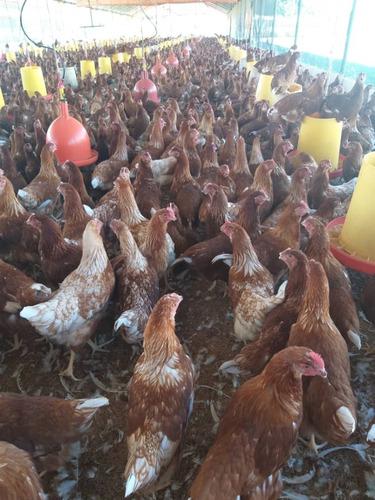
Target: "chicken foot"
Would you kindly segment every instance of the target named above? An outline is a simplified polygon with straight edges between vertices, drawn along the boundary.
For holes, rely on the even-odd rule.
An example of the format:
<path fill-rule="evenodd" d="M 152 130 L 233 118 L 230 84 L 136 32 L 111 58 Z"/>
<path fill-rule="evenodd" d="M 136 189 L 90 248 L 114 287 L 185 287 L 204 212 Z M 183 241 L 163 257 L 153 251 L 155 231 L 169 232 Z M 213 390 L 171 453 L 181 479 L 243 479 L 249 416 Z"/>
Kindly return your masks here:
<path fill-rule="evenodd" d="M 113 342 L 114 340 L 114 338 L 110 339 L 110 340 L 99 345 L 92 340 L 91 339 L 87 341 L 87 345 L 92 349 L 92 354 L 94 354 L 97 352 L 99 352 L 108 353 L 109 351 L 105 349 L 103 349 L 103 347 Z"/>
<path fill-rule="evenodd" d="M 59 373 L 60 378 L 61 377 L 68 377 L 75 381 L 79 381 L 82 380 L 75 377 L 73 372 L 74 362 L 76 357 L 76 353 L 72 350 L 70 350 L 70 357 L 68 365 L 66 369 Z"/>
<path fill-rule="evenodd" d="M 22 344 L 23 346 L 23 341 L 19 339 L 18 333 L 16 332 L 13 337 L 13 343 L 8 341 L 8 343 L 12 346 L 10 350 L 5 351 L 4 354 L 7 354 L 16 351 L 21 348 Z"/>
<path fill-rule="evenodd" d="M 315 435 L 314 433 L 311 433 L 309 440 L 310 441 L 307 441 L 302 438 L 299 439 L 304 443 L 305 447 L 306 446 L 310 449 L 317 455 L 318 455 L 319 451 L 319 449 L 324 448 L 327 444 L 327 442 L 323 442 L 323 443 L 318 445 L 316 442 Z"/>

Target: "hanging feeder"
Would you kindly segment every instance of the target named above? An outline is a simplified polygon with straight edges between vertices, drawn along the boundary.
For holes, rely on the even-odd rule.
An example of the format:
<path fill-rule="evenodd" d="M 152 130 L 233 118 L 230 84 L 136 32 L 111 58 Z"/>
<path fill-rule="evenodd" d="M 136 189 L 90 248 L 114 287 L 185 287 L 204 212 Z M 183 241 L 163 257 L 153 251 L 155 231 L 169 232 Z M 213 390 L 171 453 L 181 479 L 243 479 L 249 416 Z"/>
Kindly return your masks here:
<path fill-rule="evenodd" d="M 182 53 L 182 54 L 184 58 L 189 58 L 191 53 L 191 48 L 188 44 L 183 48 Z"/>
<path fill-rule="evenodd" d="M 166 67 L 162 64 L 160 60 L 160 57 L 159 54 L 156 58 L 155 64 L 151 69 L 151 73 L 153 76 L 157 76 L 159 77 L 164 75 L 168 72 L 167 71 Z"/>
<path fill-rule="evenodd" d="M 81 79 L 85 78 L 87 75 L 91 75 L 94 79 L 96 75 L 95 62 L 91 60 L 81 60 L 80 63 Z"/>
<path fill-rule="evenodd" d="M 102 56 L 98 58 L 98 69 L 99 75 L 106 74 L 110 75 L 111 73 L 112 75 L 112 70 L 111 61 L 110 57 Z"/>
<path fill-rule="evenodd" d="M 375 227 L 374 223 L 375 211 L 374 191 L 375 187 L 375 153 L 369 153 L 364 157 L 346 217 L 340 217 L 330 222 L 327 227 L 331 237 L 331 249 L 333 254 L 346 266 L 361 272 L 369 274 L 375 274 Z"/>
<path fill-rule="evenodd" d="M 28 93 L 29 97 L 31 97 L 36 93 L 34 92 L 39 92 L 42 96 L 46 96 L 47 94 L 46 88 L 42 71 L 41 67 L 37 66 L 25 66 L 20 68 L 22 84 L 24 90 Z"/>
<path fill-rule="evenodd" d="M 98 157 L 98 152 L 91 148 L 90 140 L 87 132 L 83 125 L 76 119 L 69 115 L 67 102 L 60 102 L 60 116 L 52 122 L 47 132 L 46 139 L 46 143 L 55 145 L 55 155 L 59 162 L 72 161 L 78 166 L 81 167 L 95 163 Z"/>
<path fill-rule="evenodd" d="M 0 108 L 1 110 L 3 106 L 4 108 L 5 103 L 3 95 L 1 88 L 0 89 Z"/>
<path fill-rule="evenodd" d="M 176 68 L 179 66 L 179 61 L 173 51 L 171 51 L 168 57 L 165 62 L 169 67 L 173 67 Z"/>
<path fill-rule="evenodd" d="M 74 89 L 78 88 L 78 83 L 75 68 L 74 66 L 69 66 L 71 67 L 59 68 L 59 72 L 60 76 L 63 80 L 66 85 L 69 85 Z"/>
<path fill-rule="evenodd" d="M 342 129 L 343 124 L 334 118 L 323 118 L 312 116 L 305 116 L 301 125 L 297 150 L 311 155 L 318 163 L 323 160 L 330 160 L 332 165 L 332 170 L 338 169 L 339 163 L 340 149 Z"/>
<path fill-rule="evenodd" d="M 141 71 L 141 80 L 137 81 L 134 87 L 133 93 L 135 100 L 141 99 L 147 92 L 147 99 L 156 103 L 159 104 L 160 100 L 157 92 L 157 88 L 153 81 L 149 79 L 147 71 Z"/>

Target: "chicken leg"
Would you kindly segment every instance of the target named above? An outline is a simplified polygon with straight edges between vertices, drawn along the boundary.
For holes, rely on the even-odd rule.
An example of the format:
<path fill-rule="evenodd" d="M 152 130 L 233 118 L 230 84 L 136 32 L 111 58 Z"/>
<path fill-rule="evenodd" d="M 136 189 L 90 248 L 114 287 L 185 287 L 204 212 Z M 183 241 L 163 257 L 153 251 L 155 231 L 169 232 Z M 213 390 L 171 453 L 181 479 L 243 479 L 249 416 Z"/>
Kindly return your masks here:
<path fill-rule="evenodd" d="M 72 350 L 70 350 L 70 357 L 68 365 L 66 369 L 59 373 L 60 377 L 69 377 L 73 380 L 76 381 L 80 381 L 80 379 L 78 379 L 74 376 L 73 369 L 76 353 Z"/>

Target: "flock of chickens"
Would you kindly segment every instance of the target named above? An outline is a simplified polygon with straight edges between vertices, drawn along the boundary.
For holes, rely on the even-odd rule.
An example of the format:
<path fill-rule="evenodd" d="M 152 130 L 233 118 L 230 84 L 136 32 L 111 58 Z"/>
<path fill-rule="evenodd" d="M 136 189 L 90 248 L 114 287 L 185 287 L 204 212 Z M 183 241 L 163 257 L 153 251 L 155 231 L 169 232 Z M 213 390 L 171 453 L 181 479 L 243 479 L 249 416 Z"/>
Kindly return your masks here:
<path fill-rule="evenodd" d="M 104 316 L 111 314 L 113 328 L 135 352 L 141 351 L 129 384 L 126 432 L 128 455 L 125 471 L 125 497 L 156 492 L 170 483 L 183 451 L 185 431 L 194 408 L 194 386 L 200 376 L 175 333 L 175 314 L 183 297 L 170 290 L 171 275 L 195 271 L 209 280 L 226 280 L 233 313 L 233 335 L 244 344 L 240 352 L 217 367 L 222 375 L 243 375 L 248 379 L 233 395 L 220 422 L 216 438 L 189 490 L 191 500 L 277 499 L 282 492 L 281 471 L 301 433 L 317 451 L 316 437 L 333 444 L 346 444 L 358 426 L 356 399 L 351 386 L 349 351 L 361 349 L 359 321 L 347 273 L 331 252 L 326 222 L 345 213 L 353 191 L 363 155 L 374 147 L 375 97 L 360 74 L 352 90 L 345 94 L 338 78 L 328 86 L 325 72 L 314 77 L 297 65 L 298 53 L 293 49 L 277 56 L 256 50 L 258 71 L 276 74 L 275 91 L 283 96 L 271 109 L 266 101 L 254 101 L 256 81 L 232 63 L 215 39 L 191 40 L 192 54 L 187 59 L 177 47 L 180 66 L 155 77 L 162 105 L 148 100 L 147 93 L 137 102 L 130 91 L 139 76 L 140 64 L 133 58 L 129 65 L 115 65 L 113 75 L 79 80 L 79 89 L 64 88 L 70 114 L 82 122 L 100 156 L 96 166 L 80 170 L 73 162 L 57 163 L 52 145 L 45 142 L 47 128 L 58 113 L 58 98 L 29 97 L 21 90 L 14 63 L 1 65 L 0 75 L 10 102 L 0 112 L 0 126 L 11 139 L 1 149 L 0 196 L 0 310 L 7 319 L 2 339 L 10 340 L 16 315 L 30 323 L 38 334 L 71 350 L 68 366 L 60 375 L 75 380 L 74 367 L 80 348 L 87 343 L 100 352 L 93 339 Z M 66 400 L 43 396 L 0 393 L 0 499 L 32 500 L 44 498 L 41 483 L 31 458 L 40 452 L 50 468 L 50 452 L 59 449 L 56 467 L 64 463 L 64 448 L 87 432 L 97 410 L 110 402 L 104 397 Z M 332 185 L 329 178 L 331 164 L 302 153 L 290 154 L 296 147 L 302 116 L 314 113 L 345 120 L 342 143 L 344 183 Z M 375 282 L 368 281 L 363 308 L 369 320 L 375 322 Z M 53 62 L 49 56 L 35 61 L 44 66 L 47 82 L 53 88 L 55 81 Z M 304 87 L 300 94 L 283 94 L 295 80 Z M 40 284 L 25 273 L 31 263 L 38 269 Z M 54 424 L 49 428 L 38 426 L 39 410 Z M 19 349 L 21 342 L 15 334 L 13 349 Z M 71 62 L 73 53 L 63 55 Z"/>

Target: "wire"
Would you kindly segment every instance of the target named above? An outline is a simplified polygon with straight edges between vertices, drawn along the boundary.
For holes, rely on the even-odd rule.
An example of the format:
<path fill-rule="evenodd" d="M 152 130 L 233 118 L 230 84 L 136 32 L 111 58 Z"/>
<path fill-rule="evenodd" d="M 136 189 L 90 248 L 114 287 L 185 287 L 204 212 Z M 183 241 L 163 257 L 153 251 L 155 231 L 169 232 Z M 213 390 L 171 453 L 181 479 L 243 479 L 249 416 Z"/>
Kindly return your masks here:
<path fill-rule="evenodd" d="M 56 65 L 58 69 L 59 64 L 58 63 L 58 59 L 60 59 L 63 71 L 61 76 L 62 80 L 64 80 L 66 67 L 64 60 L 61 58 L 55 48 L 45 45 L 40 41 L 41 42 L 35 42 L 27 33 L 24 27 L 23 22 L 23 12 L 25 7 L 28 0 L 24 0 L 20 11 L 20 26 L 24 35 L 31 43 L 40 48 L 46 48 L 44 49 L 50 50 L 54 52 L 56 64 Z"/>
<path fill-rule="evenodd" d="M 155 31 L 155 33 L 149 38 L 153 38 L 158 36 L 158 29 L 154 22 L 153 21 L 147 14 L 143 6 L 140 6 L 141 10 L 142 10 L 143 14 L 146 18 L 152 25 Z"/>

